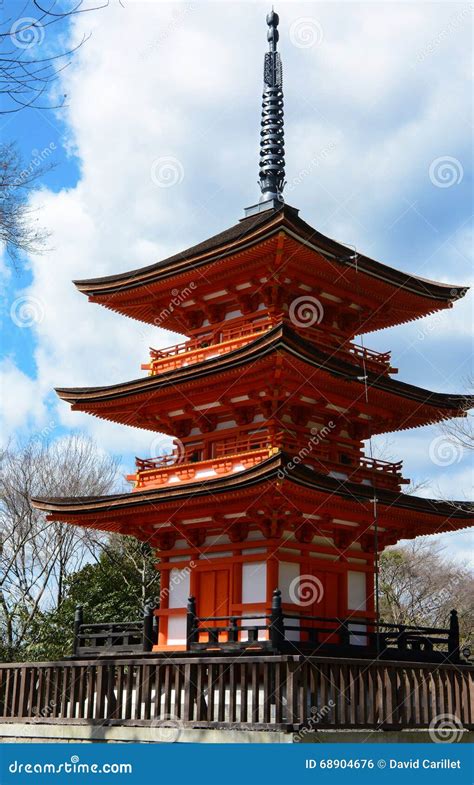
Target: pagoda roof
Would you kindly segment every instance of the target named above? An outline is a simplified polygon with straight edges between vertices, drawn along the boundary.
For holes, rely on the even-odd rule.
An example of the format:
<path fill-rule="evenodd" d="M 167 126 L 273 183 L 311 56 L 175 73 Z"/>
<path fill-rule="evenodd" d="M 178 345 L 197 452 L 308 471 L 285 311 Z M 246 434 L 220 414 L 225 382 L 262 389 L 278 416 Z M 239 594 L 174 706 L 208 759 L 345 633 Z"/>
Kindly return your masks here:
<path fill-rule="evenodd" d="M 222 494 L 243 494 L 255 490 L 259 499 L 264 485 L 279 491 L 281 485 L 299 488 L 298 495 L 306 492 L 321 494 L 325 504 L 334 507 L 336 497 L 355 507 L 361 505 L 367 512 L 373 502 L 375 492 L 373 487 L 339 479 L 319 473 L 302 464 L 295 464 L 294 459 L 282 452 L 277 453 L 251 468 L 224 477 L 208 478 L 205 483 L 198 481 L 140 491 L 103 496 L 33 498 L 32 503 L 35 508 L 47 513 L 53 519 L 110 531 L 122 531 L 120 520 L 129 512 L 133 517 L 142 512 L 148 516 L 158 516 L 162 509 L 165 519 L 171 506 L 178 504 L 182 514 L 186 509 L 186 501 L 192 506 L 211 497 L 214 501 Z M 403 535 L 409 536 L 468 528 L 474 524 L 474 506 L 471 502 L 442 501 L 424 498 L 383 489 L 377 489 L 376 494 L 380 516 L 395 521 L 405 514 L 412 529 Z"/>
<path fill-rule="evenodd" d="M 303 246 L 313 250 L 341 269 L 342 274 L 355 271 L 386 284 L 395 289 L 390 296 L 396 300 L 405 293 L 414 294 L 416 303 L 412 301 L 413 315 L 404 318 L 416 318 L 448 306 L 466 293 L 468 287 L 437 282 L 398 270 L 362 254 L 354 255 L 354 250 L 322 234 L 300 218 L 296 209 L 284 204 L 279 209 L 271 209 L 243 219 L 233 226 L 190 248 L 151 265 L 115 275 L 74 281 L 80 291 L 109 308 L 126 313 L 123 303 L 124 294 L 186 273 L 190 273 L 219 260 L 225 259 L 261 243 L 282 232 Z M 153 321 L 152 316 L 142 314 L 135 317 L 146 321 Z M 380 324 L 373 329 L 388 325 Z M 151 289 L 147 295 L 152 299 Z"/>
<path fill-rule="evenodd" d="M 474 396 L 435 392 L 367 370 L 365 380 L 361 375 L 361 368 L 322 351 L 296 333 L 286 324 L 281 323 L 242 347 L 225 354 L 167 372 L 107 386 L 76 388 L 57 388 L 56 392 L 62 399 L 73 405 L 75 409 L 90 411 L 107 419 L 132 423 L 126 412 L 115 412 L 110 417 L 105 409 L 94 410 L 94 406 L 116 401 L 144 396 L 150 401 L 150 394 L 172 388 L 177 396 L 181 387 L 199 380 L 211 379 L 232 369 L 249 367 L 277 350 L 282 350 L 314 368 L 325 372 L 345 383 L 357 385 L 356 398 L 363 399 L 366 381 L 368 389 L 373 389 L 429 407 L 430 413 L 422 412 L 419 405 L 415 410 L 416 419 L 410 424 L 410 412 L 406 412 L 406 428 L 437 421 L 460 414 L 474 405 Z M 137 426 L 157 431 L 156 427 L 141 423 Z M 387 422 L 387 430 L 392 430 Z"/>

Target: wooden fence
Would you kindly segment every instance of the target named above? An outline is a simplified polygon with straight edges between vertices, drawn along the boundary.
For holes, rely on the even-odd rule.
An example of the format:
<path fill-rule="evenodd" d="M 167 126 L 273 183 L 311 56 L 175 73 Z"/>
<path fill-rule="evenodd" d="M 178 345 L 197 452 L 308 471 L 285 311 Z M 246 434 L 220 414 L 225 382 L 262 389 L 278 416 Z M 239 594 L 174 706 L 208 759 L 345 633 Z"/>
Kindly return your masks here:
<path fill-rule="evenodd" d="M 105 724 L 158 726 L 170 725 L 176 729 L 187 727 L 306 731 L 321 728 L 427 728 L 439 715 L 448 714 L 464 728 L 474 728 L 474 706 L 472 689 L 473 667 L 461 665 L 392 662 L 261 654 L 255 655 L 200 657 L 190 655 L 173 658 L 148 655 L 137 658 L 107 658 L 40 663 L 0 664 L 0 717 L 3 722 Z"/>

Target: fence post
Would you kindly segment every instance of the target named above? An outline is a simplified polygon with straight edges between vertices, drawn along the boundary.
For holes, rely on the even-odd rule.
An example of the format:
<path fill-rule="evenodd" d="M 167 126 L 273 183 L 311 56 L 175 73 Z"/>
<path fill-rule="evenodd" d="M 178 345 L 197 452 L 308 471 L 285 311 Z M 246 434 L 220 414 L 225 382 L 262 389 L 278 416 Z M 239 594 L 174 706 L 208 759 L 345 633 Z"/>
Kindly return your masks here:
<path fill-rule="evenodd" d="M 153 631 L 154 609 L 151 600 L 148 600 L 144 608 L 143 621 L 143 652 L 148 652 L 152 650 L 153 644 Z"/>
<path fill-rule="evenodd" d="M 343 620 L 340 624 L 339 631 L 340 642 L 341 646 L 346 647 L 350 646 L 350 633 L 348 624 L 347 620 Z"/>
<path fill-rule="evenodd" d="M 187 604 L 186 629 L 186 643 L 187 649 L 190 649 L 192 644 L 195 642 L 197 633 L 196 626 L 196 602 L 194 596 L 189 596 Z"/>
<path fill-rule="evenodd" d="M 83 609 L 81 605 L 77 605 L 75 611 L 73 633 L 73 656 L 77 655 L 79 647 L 80 639 L 79 640 L 80 629 L 83 623 Z"/>
<path fill-rule="evenodd" d="M 284 641 L 284 622 L 282 608 L 281 592 L 278 588 L 273 591 L 272 599 L 270 623 L 270 636 L 272 647 L 278 650 L 280 650 Z"/>
<path fill-rule="evenodd" d="M 229 623 L 228 640 L 230 642 L 238 642 L 238 633 L 237 618 L 232 616 Z"/>
<path fill-rule="evenodd" d="M 459 623 L 458 618 L 457 611 L 453 609 L 450 614 L 450 622 L 448 640 L 448 653 L 450 657 L 457 658 L 459 654 L 459 648 L 460 644 L 459 635 Z"/>

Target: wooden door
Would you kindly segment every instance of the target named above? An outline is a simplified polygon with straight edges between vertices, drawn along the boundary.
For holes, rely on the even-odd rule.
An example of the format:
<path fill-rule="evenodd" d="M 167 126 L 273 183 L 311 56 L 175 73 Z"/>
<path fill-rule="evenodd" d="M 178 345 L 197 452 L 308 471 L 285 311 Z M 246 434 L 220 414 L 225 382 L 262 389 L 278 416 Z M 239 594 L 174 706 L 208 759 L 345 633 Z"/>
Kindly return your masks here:
<path fill-rule="evenodd" d="M 207 569 L 199 571 L 197 583 L 198 584 L 196 600 L 197 612 L 198 617 L 203 620 L 201 626 L 215 627 L 216 626 L 227 626 L 228 621 L 212 621 L 213 617 L 228 616 L 230 611 L 230 567 L 226 567 Z M 220 636 L 224 641 L 227 636 Z"/>

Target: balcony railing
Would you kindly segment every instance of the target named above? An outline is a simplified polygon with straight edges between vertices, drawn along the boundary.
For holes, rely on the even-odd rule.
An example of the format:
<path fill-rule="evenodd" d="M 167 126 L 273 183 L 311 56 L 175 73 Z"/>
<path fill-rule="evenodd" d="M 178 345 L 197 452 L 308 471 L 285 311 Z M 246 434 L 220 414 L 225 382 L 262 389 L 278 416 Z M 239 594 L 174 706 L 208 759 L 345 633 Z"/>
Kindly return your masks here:
<path fill-rule="evenodd" d="M 340 479 L 346 479 L 351 482 L 360 483 L 380 488 L 386 488 L 390 490 L 398 490 L 401 485 L 407 484 L 411 481 L 403 477 L 401 473 L 403 465 L 403 461 L 393 462 L 362 456 L 354 455 L 348 463 L 336 460 L 324 444 L 320 445 L 314 449 L 309 449 L 308 444 L 302 444 L 294 439 L 285 439 L 283 449 L 291 456 L 299 456 L 301 463 L 321 473 L 325 473 Z"/>
<path fill-rule="evenodd" d="M 372 485 L 373 487 L 384 488 L 391 490 L 398 490 L 400 485 L 409 484 L 410 480 L 402 477 L 401 472 L 403 463 L 400 461 L 396 463 L 363 457 L 360 457 L 360 464 L 350 465 L 326 461 L 325 466 L 333 473 L 346 475 L 348 481 Z"/>
<path fill-rule="evenodd" d="M 231 439 L 214 445 L 214 457 L 206 459 L 202 459 L 199 451 L 194 448 L 186 450 L 177 445 L 171 453 L 155 458 L 136 458 L 137 473 L 128 475 L 127 479 L 135 484 L 135 490 L 166 484 L 173 478 L 173 482 L 189 482 L 200 476 L 222 475 L 253 466 L 269 457 L 277 450 L 279 445 L 291 455 L 302 455 L 296 440 L 282 440 L 282 434 L 278 434 L 271 438 L 265 434 L 254 434 L 247 437 Z M 350 464 L 334 461 L 328 451 L 316 451 L 306 452 L 300 462 L 309 466 L 316 471 L 353 482 L 391 490 L 398 490 L 401 485 L 410 483 L 408 479 L 401 477 L 402 461 L 394 463 L 364 456 Z"/>
<path fill-rule="evenodd" d="M 382 353 L 349 341 L 343 334 L 331 336 L 326 332 L 314 327 L 310 328 L 304 327 L 300 328 L 293 326 L 296 331 L 305 339 L 309 340 L 326 353 L 332 357 L 341 359 L 351 363 L 356 362 L 363 371 L 369 370 L 375 373 L 387 375 L 393 373 L 397 373 L 397 369 L 391 366 L 391 352 L 386 352 Z"/>
<path fill-rule="evenodd" d="M 155 375 L 196 363 L 233 351 L 247 344 L 271 327 L 271 321 L 263 320 L 257 323 L 219 330 L 219 333 L 200 338 L 192 339 L 186 342 L 162 349 L 150 349 L 150 362 L 141 366 L 143 370 L 148 370 L 151 375 Z"/>
<path fill-rule="evenodd" d="M 152 459 L 144 459 L 136 458 L 137 473 L 133 475 L 128 475 L 127 479 L 135 484 L 134 490 L 140 490 L 147 486 L 153 487 L 168 483 L 172 478 L 174 482 L 191 482 L 195 479 L 226 474 L 251 467 L 264 460 L 270 456 L 275 448 L 271 446 L 267 437 L 250 437 L 233 445 L 216 445 L 215 456 L 206 460 L 195 459 L 196 450 L 181 451 L 176 448 L 171 454 Z"/>
<path fill-rule="evenodd" d="M 340 656 L 371 657 L 432 662 L 449 660 L 456 663 L 460 661 L 460 643 L 457 611 L 451 611 L 448 628 L 395 624 L 354 616 L 344 618 L 322 617 L 285 610 L 282 602 L 280 589 L 273 592 L 271 612 L 265 613 L 251 612 L 251 618 L 242 615 L 207 617 L 198 617 L 194 597 L 188 598 L 186 618 L 186 651 L 243 651 L 248 649 L 279 653 L 316 654 Z M 151 606 L 147 604 L 142 620 L 125 622 L 85 623 L 80 605 L 76 610 L 74 627 L 73 656 L 80 657 L 92 655 L 135 654 L 150 652 L 158 641 L 160 619 Z"/>
<path fill-rule="evenodd" d="M 263 320 L 259 323 L 230 327 L 205 337 L 195 338 L 185 342 L 162 349 L 150 349 L 150 362 L 141 365 L 142 370 L 148 370 L 151 376 L 162 373 L 219 356 L 242 347 L 253 340 L 272 326 L 271 320 Z M 369 370 L 379 374 L 396 373 L 397 369 L 391 366 L 391 352 L 381 353 L 353 343 L 340 344 L 335 340 L 331 341 L 324 332 L 311 330 L 300 332 L 307 339 L 314 341 L 316 345 L 331 356 L 337 357 L 352 363 L 356 362 L 364 371 Z"/>
<path fill-rule="evenodd" d="M 284 610 L 280 592 L 277 588 L 273 593 L 271 613 L 252 613 L 250 619 L 243 616 L 198 617 L 194 597 L 189 598 L 187 608 L 187 649 L 192 650 L 242 651 L 247 649 L 269 651 L 280 653 L 317 654 L 331 654 L 342 657 L 363 657 L 434 662 L 460 662 L 459 624 L 456 610 L 451 611 L 449 628 L 441 628 L 394 624 L 355 616 L 345 619 L 307 615 Z"/>

